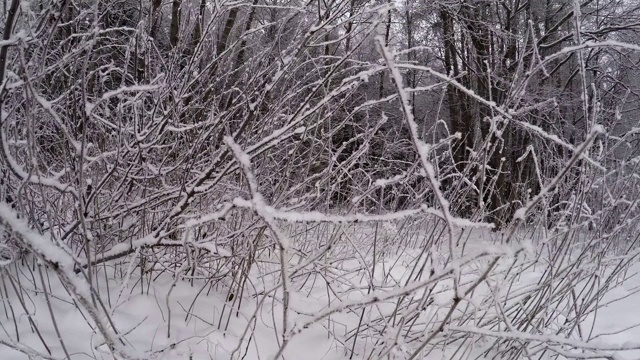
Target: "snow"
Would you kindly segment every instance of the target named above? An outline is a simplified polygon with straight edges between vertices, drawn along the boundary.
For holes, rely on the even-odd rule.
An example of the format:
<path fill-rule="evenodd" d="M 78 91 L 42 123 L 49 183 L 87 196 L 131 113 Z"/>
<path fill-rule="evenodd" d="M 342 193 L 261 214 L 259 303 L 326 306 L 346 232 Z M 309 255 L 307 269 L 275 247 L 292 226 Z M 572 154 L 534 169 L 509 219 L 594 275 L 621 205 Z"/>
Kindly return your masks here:
<path fill-rule="evenodd" d="M 524 221 L 526 218 L 526 213 L 528 209 L 527 207 L 521 207 L 523 208 L 519 208 L 514 214 L 513 218 L 519 220 Z"/>
<path fill-rule="evenodd" d="M 432 301 L 420 315 L 419 329 L 430 330 L 428 318 L 440 319 L 454 303 L 455 293 L 450 275 L 459 271 L 462 293 L 469 291 L 493 259 L 500 259 L 495 273 L 474 290 L 469 303 L 490 318 L 491 311 L 482 302 L 494 296 L 509 296 L 504 308 L 516 306 L 537 287 L 545 274 L 527 265 L 531 244 L 501 246 L 490 238 L 483 240 L 489 234 L 478 228 L 469 242 L 468 255 L 458 254 L 454 262 L 448 262 L 445 248 L 437 248 L 427 257 L 420 248 L 398 249 L 393 240 L 399 229 L 394 226 L 383 226 L 378 231 L 379 240 L 386 250 L 376 263 L 373 278 L 368 280 L 366 268 L 372 259 L 364 251 L 372 239 L 370 226 L 364 223 L 346 234 L 349 241 L 336 243 L 331 258 L 337 261 L 326 273 L 333 281 L 304 281 L 310 262 L 289 268 L 291 278 L 288 317 L 290 343 L 284 350 L 285 359 L 348 359 L 353 339 L 348 332 L 358 326 L 363 305 L 372 310 L 364 313 L 364 323 L 374 327 L 363 332 L 356 343 L 356 358 L 362 358 L 377 341 L 398 343 L 392 351 L 398 359 L 404 359 L 416 349 L 411 336 L 407 337 L 402 323 L 386 328 L 380 338 L 373 330 L 382 315 L 394 313 L 399 300 L 430 289 Z M 120 333 L 137 358 L 178 359 L 230 359 L 243 356 L 249 360 L 269 358 L 278 352 L 283 310 L 281 295 L 277 295 L 279 282 L 278 265 L 258 257 L 260 267 L 251 269 L 250 280 L 254 285 L 246 290 L 241 304 L 228 299 L 229 294 L 224 286 L 211 287 L 205 278 L 173 277 L 171 268 L 141 289 L 139 271 L 134 271 L 137 254 L 124 261 L 126 275 L 114 264 L 98 269 L 97 279 L 109 278 L 109 286 L 101 279 L 97 289 Z M 632 277 L 606 293 L 596 319 L 591 341 L 557 335 L 553 328 L 540 334 L 451 323 L 444 328 L 442 336 L 465 333 L 481 336 L 485 339 L 497 338 L 527 341 L 531 343 L 530 351 L 536 351 L 536 344 L 545 344 L 566 355 L 578 354 L 577 348 L 610 355 L 620 359 L 634 359 L 640 352 L 638 320 L 635 316 L 639 294 L 640 278 Z M 92 331 L 53 272 L 49 270 L 52 304 L 66 345 L 72 354 L 97 353 L 104 359 L 116 358 L 101 345 L 104 341 Z M 25 314 L 17 317 L 21 342 L 16 342 L 10 314 L 0 311 L 0 318 L 8 332 L 0 336 L 0 352 L 3 360 L 24 359 L 20 353 L 3 346 L 20 349 L 35 356 L 46 353 L 37 335 L 31 332 Z M 25 278 L 23 282 L 30 300 L 27 305 L 55 358 L 61 358 L 61 348 L 51 327 L 45 299 Z M 0 216 L 4 222 L 26 237 L 45 253 L 52 254 L 62 250 L 51 249 L 50 240 L 34 233 L 5 207 L 0 207 Z M 502 271 L 514 266 L 526 266 L 513 285 L 505 286 Z M 212 241 L 196 245 L 224 258 L 233 256 L 229 250 Z M 452 344 L 431 353 L 425 360 L 448 358 L 458 345 Z M 419 279 L 414 279 L 413 264 L 424 263 L 428 271 Z M 15 293 L 11 292 L 10 300 L 19 316 L 23 310 L 16 306 Z M 595 321 L 593 311 L 583 321 L 586 327 Z M 474 345 L 478 355 L 484 349 L 482 340 Z M 628 274 L 640 271 L 640 265 L 633 265 Z M 366 257 L 359 260 L 351 256 L 359 253 Z M 169 315 L 171 319 L 171 329 L 167 337 Z M 402 308 L 400 315 L 415 307 Z M 367 292 L 370 282 L 377 288 Z M 337 294 L 327 293 L 327 285 Z M 538 262 L 541 266 L 546 260 L 542 258 Z M 110 297 L 108 288 L 115 292 Z M 175 270 L 184 269 L 184 263 Z M 301 245 L 292 241 L 291 246 Z"/>
<path fill-rule="evenodd" d="M 17 214 L 8 206 L 0 201 L 0 224 L 8 231 L 14 234 L 21 243 L 35 254 L 40 261 L 55 269 L 58 278 L 70 297 L 75 301 L 80 304 L 88 316 L 104 338 L 105 343 L 109 345 L 110 351 L 124 358 L 132 358 L 127 350 L 116 343 L 117 336 L 111 327 L 104 321 L 102 312 L 91 299 L 93 294 L 91 285 L 80 275 L 74 272 L 75 260 L 51 239 L 41 235 L 31 229 L 26 222 L 18 218 Z"/>
<path fill-rule="evenodd" d="M 412 16 L 413 6 L 391 3 L 347 9 L 345 1 L 329 2 L 315 14 L 306 7 L 253 4 L 243 16 L 274 17 L 274 22 L 235 27 L 225 51 L 205 65 L 201 46 L 157 47 L 145 35 L 147 21 L 140 17 L 137 27 L 98 28 L 102 8 L 95 2 L 70 23 L 58 23 L 61 9 L 32 13 L 32 1 L 17 1 L 23 9 L 0 43 L 10 56 L 3 59 L 6 96 L 0 103 L 2 156 L 0 209 L 0 360 L 25 359 L 357 359 L 501 359 L 640 358 L 640 322 L 637 307 L 640 296 L 637 202 L 633 154 L 611 165 L 613 150 L 633 152 L 633 138 L 640 130 L 629 123 L 626 95 L 618 97 L 597 90 L 605 83 L 587 84 L 585 51 L 603 47 L 640 51 L 640 46 L 611 40 L 583 42 L 581 2 L 574 0 L 573 25 L 564 41 L 577 43 L 541 58 L 535 45 L 529 68 L 512 70 L 511 86 L 499 86 L 501 94 L 482 95 L 476 75 L 505 75 L 494 71 L 470 76 L 440 73 L 437 42 L 405 50 L 402 26 L 391 26 L 391 19 Z M 561 100 L 581 104 L 585 122 L 565 131 L 554 125 L 569 123 L 575 111 L 556 111 L 560 100 L 546 97 L 560 81 L 546 81 L 544 90 L 528 84 L 534 71 L 550 77 L 545 67 L 553 62 L 562 66 L 571 55 L 577 58 L 582 89 L 564 94 Z M 454 149 L 465 134 L 453 131 L 448 87 L 464 97 L 464 119 L 480 114 L 476 105 L 490 110 L 485 126 L 467 130 L 470 159 L 459 159 Z M 49 51 L 49 30 L 75 23 L 81 25 L 64 51 Z M 500 188 L 495 173 L 529 175 L 517 189 Z M 330 190 L 344 190 L 335 179 L 350 179 L 348 200 L 334 204 Z M 213 2 L 209 10 L 220 14 L 247 5 L 243 2 Z M 595 68 L 616 75 L 606 51 Z M 536 174 L 506 166 L 511 158 Z M 273 36 L 287 38 L 262 47 L 261 39 Z M 201 39 L 214 39 L 215 26 L 208 26 Z M 110 41 L 117 39 L 120 51 L 109 57 Z M 494 228 L 493 218 L 508 222 L 506 230 Z M 557 226 L 546 222 L 553 216 L 564 216 Z M 455 14 L 453 28 L 460 31 L 460 14 Z M 530 21 L 531 44 L 539 43 Z M 506 162 L 492 169 L 489 158 Z M 46 79 L 65 79 L 51 88 Z M 562 157 L 543 158 L 559 149 Z M 35 43 L 43 49 L 23 52 Z M 43 146 L 53 134 L 54 147 Z M 419 18 L 431 24 L 437 16 Z M 347 123 L 355 131 L 341 133 Z M 78 108 L 86 117 L 73 118 Z M 41 31 L 24 30 L 35 24 Z"/>
<path fill-rule="evenodd" d="M 400 181 L 406 177 L 406 174 L 400 174 L 388 179 L 377 179 L 373 184 L 377 187 L 383 187 L 396 183 Z"/>
<path fill-rule="evenodd" d="M 0 202 L 0 224 L 4 225 L 5 229 L 9 230 L 17 235 L 25 245 L 48 261 L 55 263 L 59 266 L 68 270 L 72 269 L 74 265 L 74 261 L 72 256 L 66 253 L 49 238 L 45 237 L 30 229 L 27 223 L 20 219 L 18 217 L 14 210 L 4 202 Z"/>
<path fill-rule="evenodd" d="M 355 213 L 342 215 L 336 214 L 327 214 L 317 211 L 289 211 L 274 208 L 268 205 L 264 204 L 261 209 L 274 219 L 295 223 L 299 222 L 320 223 L 335 223 L 333 224 L 345 223 L 388 222 L 410 218 L 420 217 L 425 214 L 434 215 L 445 220 L 445 216 L 442 211 L 424 205 L 417 209 L 412 209 L 380 214 L 371 214 Z M 463 228 L 470 227 L 474 228 L 478 227 L 491 228 L 495 226 L 490 223 L 474 222 L 467 219 L 452 217 L 449 218 L 453 226 Z M 195 225 L 220 218 L 222 214 L 226 214 L 231 208 L 231 204 L 227 204 L 221 211 L 205 216 L 198 220 L 191 220 L 186 224 L 191 225 Z M 233 206 L 257 210 L 255 203 L 251 201 L 240 198 L 236 198 L 233 202 Z"/>
<path fill-rule="evenodd" d="M 3 148 L 5 154 L 5 158 L 12 170 L 14 172 L 23 179 L 34 184 L 39 184 L 53 188 L 63 193 L 69 193 L 77 198 L 78 196 L 76 189 L 72 186 L 68 184 L 64 184 L 53 178 L 49 178 L 41 175 L 30 174 L 25 171 L 11 155 L 11 152 L 8 147 L 8 142 L 5 133 L 1 132 Z"/>
<path fill-rule="evenodd" d="M 198 217 L 198 218 L 189 220 L 185 223 L 184 227 L 188 228 L 193 227 L 199 226 L 210 222 L 222 219 L 227 215 L 234 205 L 235 204 L 229 203 L 225 203 L 220 210 L 204 215 Z"/>
<path fill-rule="evenodd" d="M 209 242 L 205 243 L 198 243 L 194 245 L 197 247 L 206 249 L 213 254 L 216 254 L 223 257 L 231 257 L 232 253 L 228 250 L 224 248 L 218 246 L 213 242 Z"/>

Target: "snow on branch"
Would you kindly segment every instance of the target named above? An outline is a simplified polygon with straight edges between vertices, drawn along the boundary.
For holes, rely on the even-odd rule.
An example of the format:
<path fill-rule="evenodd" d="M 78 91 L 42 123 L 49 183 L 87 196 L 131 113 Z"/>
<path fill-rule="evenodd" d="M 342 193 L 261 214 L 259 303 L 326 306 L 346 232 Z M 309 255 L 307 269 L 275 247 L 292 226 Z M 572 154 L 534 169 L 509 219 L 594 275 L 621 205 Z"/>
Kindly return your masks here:
<path fill-rule="evenodd" d="M 447 326 L 446 331 L 451 332 L 455 331 L 486 336 L 499 338 L 519 340 L 548 344 L 555 344 L 572 347 L 578 349 L 604 352 L 623 351 L 636 350 L 640 349 L 640 342 L 630 341 L 619 344 L 610 344 L 593 341 L 589 342 L 576 339 L 572 339 L 550 334 L 534 334 L 517 331 L 495 331 L 482 329 L 470 326 Z M 611 357 L 614 355 L 610 354 L 600 354 L 605 357 Z"/>
<path fill-rule="evenodd" d="M 133 359 L 134 357 L 128 354 L 127 350 L 118 343 L 119 335 L 102 319 L 105 315 L 92 302 L 92 291 L 91 286 L 86 279 L 74 272 L 75 261 L 72 256 L 68 254 L 60 247 L 55 244 L 53 240 L 34 231 L 30 228 L 26 221 L 19 219 L 17 213 L 4 202 L 0 202 L 0 225 L 15 235 L 18 241 L 49 266 L 56 272 L 60 279 L 67 287 L 73 296 L 85 309 L 100 332 L 109 348 L 123 359 Z"/>
<path fill-rule="evenodd" d="M 5 133 L 2 129 L 1 123 L 0 125 L 0 139 L 2 143 L 2 149 L 1 153 L 8 164 L 11 171 L 24 181 L 37 185 L 41 185 L 55 189 L 63 193 L 70 193 L 76 200 L 79 196 L 77 191 L 72 185 L 64 184 L 53 178 L 44 177 L 44 176 L 27 173 L 11 154 L 6 137 Z"/>
<path fill-rule="evenodd" d="M 280 265 L 282 284 L 283 301 L 282 340 L 283 342 L 280 348 L 279 353 L 283 351 L 289 340 L 288 324 L 289 320 L 289 303 L 291 284 L 289 264 L 290 255 L 289 250 L 291 244 L 290 240 L 286 234 L 280 230 L 261 193 L 259 192 L 258 183 L 253 173 L 251 165 L 251 158 L 234 140 L 232 136 L 225 136 L 224 141 L 231 150 L 239 163 L 247 180 L 252 197 L 252 204 L 257 213 L 264 221 L 275 236 L 280 249 Z"/>
<path fill-rule="evenodd" d="M 358 306 L 369 304 L 378 303 L 410 294 L 415 292 L 431 284 L 435 283 L 455 274 L 459 271 L 461 267 L 467 264 L 485 259 L 488 257 L 496 259 L 505 256 L 512 256 L 528 249 L 522 245 L 515 248 L 507 246 L 497 246 L 491 249 L 469 256 L 459 259 L 450 263 L 444 268 L 435 272 L 426 279 L 412 282 L 392 290 L 377 290 L 354 300 L 343 301 L 320 312 L 311 319 L 307 321 L 295 331 L 298 333 L 321 320 L 336 313 Z"/>
<path fill-rule="evenodd" d="M 494 102 L 483 98 L 454 79 L 431 68 L 426 66 L 413 65 L 409 64 L 398 64 L 397 67 L 402 68 L 426 71 L 432 75 L 443 80 L 447 80 L 450 84 L 474 99 L 479 102 L 489 107 L 494 111 L 506 119 L 513 122 L 515 125 L 532 132 L 543 138 L 551 141 L 575 153 L 578 151 L 577 148 L 559 138 L 557 135 L 548 133 L 538 126 L 522 121 L 516 119 L 512 116 L 519 113 L 512 109 L 505 109 Z M 596 161 L 592 159 L 586 154 L 582 153 L 580 156 L 598 169 L 604 170 L 604 167 Z"/>
<path fill-rule="evenodd" d="M 405 120 L 410 130 L 411 138 L 414 147 L 419 157 L 422 166 L 426 173 L 437 201 L 441 208 L 443 217 L 448 228 L 449 248 L 451 254 L 453 257 L 453 228 L 454 222 L 461 223 L 465 223 L 461 220 L 459 221 L 452 216 L 449 208 L 450 204 L 440 189 L 440 183 L 436 176 L 435 169 L 427 157 L 431 147 L 420 138 L 417 122 L 416 124 L 409 100 L 409 96 L 404 88 L 402 75 L 394 60 L 393 56 L 387 47 L 382 36 L 378 35 L 376 39 L 377 46 L 385 61 L 388 67 L 395 84 L 400 100 Z"/>
<path fill-rule="evenodd" d="M 519 222 L 524 221 L 527 213 L 546 196 L 552 193 L 556 188 L 559 183 L 580 158 L 583 153 L 587 150 L 597 135 L 603 133 L 604 131 L 603 127 L 599 125 L 595 125 L 586 140 L 579 146 L 571 159 L 567 164 L 548 184 L 543 187 L 537 195 L 527 202 L 527 204 L 516 211 L 514 215 L 514 221 Z"/>
<path fill-rule="evenodd" d="M 275 219 L 291 222 L 324 223 L 330 223 L 339 224 L 343 223 L 388 222 L 400 220 L 413 217 L 418 217 L 424 214 L 434 215 L 442 219 L 446 219 L 442 211 L 424 205 L 417 209 L 411 209 L 383 214 L 366 214 L 358 213 L 339 215 L 326 214 L 318 211 L 302 211 L 298 212 L 281 210 L 269 206 L 265 206 L 265 210 Z M 469 220 L 458 218 L 451 218 L 452 224 L 461 227 L 484 228 L 493 228 L 494 224 L 479 222 L 474 222 Z M 236 198 L 233 203 L 236 207 L 255 209 L 251 202 L 240 198 Z M 205 218 L 209 218 L 208 214 Z"/>
<path fill-rule="evenodd" d="M 63 360 L 61 358 L 53 356 L 43 353 L 39 352 L 32 348 L 23 344 L 6 339 L 0 338 L 0 345 L 3 345 L 12 349 L 20 352 L 26 355 L 31 359 L 59 360 Z"/>

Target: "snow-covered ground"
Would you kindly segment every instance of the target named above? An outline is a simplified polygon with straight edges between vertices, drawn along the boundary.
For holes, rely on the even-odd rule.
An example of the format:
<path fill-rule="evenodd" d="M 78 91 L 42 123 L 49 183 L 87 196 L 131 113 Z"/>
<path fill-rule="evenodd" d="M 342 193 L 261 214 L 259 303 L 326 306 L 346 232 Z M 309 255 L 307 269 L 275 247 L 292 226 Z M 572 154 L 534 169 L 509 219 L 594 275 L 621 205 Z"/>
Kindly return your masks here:
<path fill-rule="evenodd" d="M 572 284 L 559 277 L 550 289 L 558 293 L 568 284 L 573 286 L 574 305 L 566 307 L 563 297 L 546 295 L 544 290 L 535 291 L 545 276 L 549 257 L 539 256 L 531 249 L 504 255 L 486 278 L 482 278 L 493 257 L 473 258 L 484 251 L 501 249 L 492 235 L 484 233 L 456 249 L 458 260 L 453 267 L 445 252 L 425 251 L 409 238 L 400 241 L 392 236 L 397 230 L 387 229 L 384 236 L 378 236 L 377 255 L 374 268 L 372 236 L 369 228 L 359 236 L 357 231 L 344 233 L 331 255 L 305 268 L 292 277 L 288 309 L 290 341 L 282 354 L 284 359 L 408 359 L 432 333 L 434 346 L 425 346 L 418 359 L 449 359 L 502 358 L 499 347 L 492 346 L 493 334 L 517 337 L 526 316 L 519 316 L 518 311 L 531 308 L 517 304 L 532 304 L 532 298 L 539 296 L 535 319 L 549 322 L 526 332 L 530 334 L 528 352 L 546 357 L 565 351 L 565 355 L 578 356 L 576 348 L 585 342 L 623 359 L 639 359 L 640 351 L 609 351 L 610 346 L 633 348 L 640 338 L 639 278 L 632 275 L 640 270 L 640 265 L 631 265 L 605 295 L 598 300 L 597 311 L 581 312 L 580 324 L 562 346 L 553 337 L 548 343 L 553 352 L 542 351 L 545 337 L 564 336 L 563 320 L 574 316 L 581 298 L 588 299 L 594 287 L 605 286 L 576 269 L 563 273 L 563 277 L 576 279 Z M 283 337 L 283 298 L 281 290 L 270 291 L 280 282 L 276 253 L 264 250 L 251 270 L 241 295 L 230 292 L 231 278 L 226 276 L 214 284 L 202 279 L 191 280 L 188 274 L 176 280 L 170 273 L 181 268 L 179 264 L 160 273 L 146 273 L 140 283 L 140 271 L 127 262 L 102 268 L 94 279 L 102 301 L 130 354 L 143 358 L 178 359 L 272 359 L 279 351 Z M 43 295 L 39 269 L 28 261 L 3 271 L 2 294 L 3 304 L 0 308 L 1 340 L 28 347 L 57 359 L 66 357 L 52 320 L 53 315 L 65 346 L 72 359 L 112 359 L 111 354 L 52 271 L 43 272 L 50 302 Z M 458 271 L 462 299 L 443 328 L 438 327 L 456 301 L 453 277 Z M 25 354 L 0 345 L 0 360 L 27 359 Z M 498 314 L 507 314 L 514 323 L 500 323 Z M 292 268 L 303 258 L 292 257 Z M 603 279 L 609 270 L 602 268 Z"/>

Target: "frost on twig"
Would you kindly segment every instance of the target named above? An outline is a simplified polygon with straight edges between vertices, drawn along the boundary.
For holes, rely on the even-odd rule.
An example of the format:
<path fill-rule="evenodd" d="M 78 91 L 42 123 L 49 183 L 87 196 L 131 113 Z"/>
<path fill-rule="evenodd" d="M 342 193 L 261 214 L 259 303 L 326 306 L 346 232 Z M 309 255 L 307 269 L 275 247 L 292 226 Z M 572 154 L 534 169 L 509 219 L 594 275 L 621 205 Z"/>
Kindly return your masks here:
<path fill-rule="evenodd" d="M 29 228 L 28 224 L 18 218 L 15 212 L 3 202 L 0 202 L 0 225 L 14 234 L 19 241 L 42 261 L 55 271 L 63 283 L 67 286 L 75 300 L 82 305 L 89 315 L 93 323 L 99 330 L 110 350 L 116 355 L 124 359 L 133 359 L 126 348 L 121 345 L 116 330 L 112 329 L 110 325 L 104 322 L 102 312 L 93 304 L 90 284 L 82 277 L 74 272 L 75 261 L 72 257 L 54 243 L 51 239 L 41 235 Z"/>

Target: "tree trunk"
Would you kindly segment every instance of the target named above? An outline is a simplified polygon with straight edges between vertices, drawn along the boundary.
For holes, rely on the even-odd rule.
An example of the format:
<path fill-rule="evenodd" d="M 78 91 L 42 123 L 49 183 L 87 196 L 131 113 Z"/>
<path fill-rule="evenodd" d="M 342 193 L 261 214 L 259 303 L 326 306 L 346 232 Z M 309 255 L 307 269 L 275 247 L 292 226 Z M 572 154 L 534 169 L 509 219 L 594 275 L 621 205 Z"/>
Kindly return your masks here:
<path fill-rule="evenodd" d="M 171 21 L 170 30 L 170 42 L 172 49 L 177 45 L 179 38 L 180 14 L 180 9 L 182 0 L 173 0 L 172 5 Z"/>

